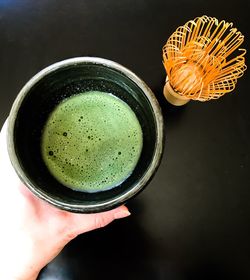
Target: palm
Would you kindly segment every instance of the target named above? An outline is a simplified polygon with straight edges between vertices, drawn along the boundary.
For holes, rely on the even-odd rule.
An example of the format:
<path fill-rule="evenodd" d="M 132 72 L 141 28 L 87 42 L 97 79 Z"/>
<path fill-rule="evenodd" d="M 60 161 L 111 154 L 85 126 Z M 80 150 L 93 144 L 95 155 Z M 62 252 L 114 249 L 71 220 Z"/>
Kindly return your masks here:
<path fill-rule="evenodd" d="M 2 184 L 1 196 L 3 201 L 0 204 L 0 219 L 2 222 L 0 244 L 1 242 L 1 259 L 5 259 L 6 264 L 0 271 L 0 276 L 4 275 L 8 275 L 15 262 L 15 275 L 21 275 L 21 279 L 34 279 L 39 272 L 39 270 L 55 257 L 68 242 L 79 234 L 107 225 L 115 219 L 124 217 L 129 215 L 127 208 L 123 206 L 107 212 L 96 214 L 75 214 L 58 209 L 39 199 L 32 194 L 20 181 L 13 169 L 10 163 L 6 147 L 6 125 L 5 123 L 0 136 L 0 173 Z"/>

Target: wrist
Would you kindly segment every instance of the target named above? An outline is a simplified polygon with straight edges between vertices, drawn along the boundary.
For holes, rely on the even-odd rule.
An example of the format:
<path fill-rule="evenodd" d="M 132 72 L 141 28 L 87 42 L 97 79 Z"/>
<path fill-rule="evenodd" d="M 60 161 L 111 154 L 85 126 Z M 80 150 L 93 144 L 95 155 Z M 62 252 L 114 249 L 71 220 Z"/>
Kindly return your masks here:
<path fill-rule="evenodd" d="M 6 242 L 2 242 L 7 239 L 5 237 L 0 244 L 1 251 L 0 254 L 0 259 L 4 260 L 0 268 L 0 279 L 9 280 L 33 280 L 37 279 L 39 273 L 42 268 L 36 257 L 34 247 L 31 241 L 27 238 L 21 238 L 23 237 L 21 233 L 19 234 L 19 238 L 15 239 L 10 232 L 10 240 L 12 240 L 11 244 Z"/>
<path fill-rule="evenodd" d="M 36 280 L 38 276 L 40 271 L 36 272 L 28 273 L 28 272 L 24 274 L 14 273 L 10 271 L 0 271 L 0 279 L 11 280 Z"/>

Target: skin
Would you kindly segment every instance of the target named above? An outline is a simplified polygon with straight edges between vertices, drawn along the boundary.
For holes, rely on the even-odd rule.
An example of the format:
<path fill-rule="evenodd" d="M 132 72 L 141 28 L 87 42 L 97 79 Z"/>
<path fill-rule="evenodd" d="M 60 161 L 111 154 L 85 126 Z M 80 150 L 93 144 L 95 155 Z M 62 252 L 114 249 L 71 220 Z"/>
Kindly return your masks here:
<path fill-rule="evenodd" d="M 20 181 L 12 167 L 8 156 L 6 142 L 6 121 L 0 134 L 0 176 L 2 184 L 1 192 L 0 215 L 1 224 L 0 237 L 0 257 L 1 261 L 0 274 L 0 279 L 11 280 L 32 280 L 36 279 L 41 269 L 57 256 L 66 244 L 80 234 L 99 228 L 106 226 L 114 220 L 126 217 L 130 215 L 129 211 L 124 205 L 110 211 L 96 214 L 75 214 L 58 209 L 43 201 L 34 196 Z"/>

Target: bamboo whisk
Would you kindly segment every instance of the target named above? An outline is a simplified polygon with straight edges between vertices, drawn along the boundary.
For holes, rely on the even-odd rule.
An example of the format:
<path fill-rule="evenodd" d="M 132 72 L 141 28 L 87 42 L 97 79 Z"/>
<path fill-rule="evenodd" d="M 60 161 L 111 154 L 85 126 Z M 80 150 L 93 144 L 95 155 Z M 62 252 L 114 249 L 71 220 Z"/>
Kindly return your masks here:
<path fill-rule="evenodd" d="M 216 99 L 233 90 L 234 90 L 238 78 L 242 76 L 246 68 L 244 56 L 247 50 L 243 49 L 239 49 L 240 54 L 235 57 L 235 52 L 244 40 L 244 36 L 237 29 L 232 27 L 233 23 L 228 23 L 223 20 L 219 22 L 216 18 L 206 16 L 202 16 L 189 21 L 183 26 L 178 27 L 176 31 L 172 34 L 163 48 L 163 62 L 167 75 L 166 83 L 164 89 L 164 95 L 169 102 L 175 105 L 182 105 L 186 103 L 191 99 L 193 100 L 206 101 L 212 99 Z"/>

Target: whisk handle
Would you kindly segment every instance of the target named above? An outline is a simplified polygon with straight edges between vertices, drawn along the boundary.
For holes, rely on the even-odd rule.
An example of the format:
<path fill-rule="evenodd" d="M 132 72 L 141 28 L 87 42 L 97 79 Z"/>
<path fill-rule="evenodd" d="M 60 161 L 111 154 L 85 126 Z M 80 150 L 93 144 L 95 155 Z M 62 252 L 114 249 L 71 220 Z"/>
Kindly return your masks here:
<path fill-rule="evenodd" d="M 180 106 L 184 105 L 190 101 L 191 100 L 187 98 L 176 93 L 170 84 L 168 79 L 167 77 L 163 92 L 165 97 L 169 103 L 176 106 Z"/>

